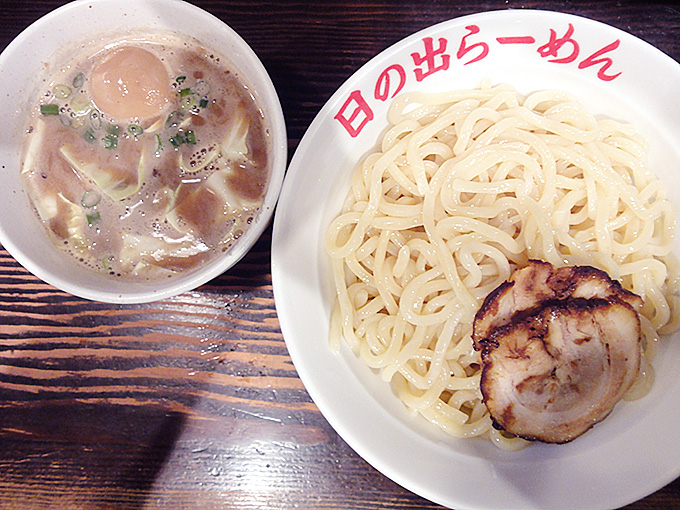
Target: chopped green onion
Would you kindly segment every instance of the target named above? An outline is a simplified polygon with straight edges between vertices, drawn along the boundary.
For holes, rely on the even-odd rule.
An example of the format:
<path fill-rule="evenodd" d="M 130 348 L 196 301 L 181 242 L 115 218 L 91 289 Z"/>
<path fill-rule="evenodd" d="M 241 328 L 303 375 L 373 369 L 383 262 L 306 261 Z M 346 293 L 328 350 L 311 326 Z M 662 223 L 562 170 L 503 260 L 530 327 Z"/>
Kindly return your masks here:
<path fill-rule="evenodd" d="M 94 130 L 99 130 L 102 126 L 102 120 L 100 112 L 96 110 L 93 110 L 90 114 L 90 124 Z"/>
<path fill-rule="evenodd" d="M 108 124 L 106 128 L 107 133 L 117 136 L 119 135 L 120 129 L 118 125 L 112 124 Z"/>
<path fill-rule="evenodd" d="M 180 97 L 182 97 L 193 94 L 192 90 L 189 88 L 183 88 L 185 89 L 181 89 L 179 92 Z"/>
<path fill-rule="evenodd" d="M 186 76 L 182 75 L 176 78 L 176 82 L 179 84 L 183 83 L 186 79 Z"/>
<path fill-rule="evenodd" d="M 84 193 L 81 198 L 81 205 L 85 208 L 92 208 L 96 206 L 101 200 L 101 195 L 98 191 L 90 190 Z"/>
<path fill-rule="evenodd" d="M 113 267 L 113 263 L 115 259 L 116 258 L 112 255 L 108 255 L 110 256 L 104 256 L 102 259 L 102 266 L 105 270 L 110 271 L 112 271 Z"/>
<path fill-rule="evenodd" d="M 185 134 L 185 140 L 187 144 L 191 145 L 195 145 L 196 143 L 196 139 L 195 134 L 193 130 L 188 130 Z"/>
<path fill-rule="evenodd" d="M 162 140 L 160 134 L 156 134 L 157 142 L 157 144 L 156 153 L 160 152 L 162 148 Z"/>
<path fill-rule="evenodd" d="M 172 147 L 177 148 L 186 142 L 186 140 L 184 136 L 181 132 L 179 132 L 173 136 L 169 139 L 169 142 L 174 146 Z"/>
<path fill-rule="evenodd" d="M 130 124 L 127 129 L 127 130 L 130 134 L 134 136 L 138 136 L 142 134 L 143 133 L 143 129 L 140 125 L 136 124 Z"/>
<path fill-rule="evenodd" d="M 101 220 L 101 216 L 99 212 L 100 211 L 93 211 L 95 212 L 86 214 L 86 219 L 88 223 L 89 226 L 91 226 L 95 223 Z"/>
<path fill-rule="evenodd" d="M 71 127 L 75 129 L 79 129 L 84 128 L 85 124 L 85 120 L 84 120 L 83 116 L 71 116 Z"/>
<path fill-rule="evenodd" d="M 196 103 L 197 102 L 196 98 L 197 97 L 193 95 L 189 95 L 181 98 L 181 104 L 182 108 L 189 108 L 193 107 Z"/>
<path fill-rule="evenodd" d="M 104 148 L 109 149 L 116 149 L 118 145 L 118 137 L 115 135 L 109 133 L 102 138 Z"/>
<path fill-rule="evenodd" d="M 205 108 L 207 107 L 209 103 L 208 99 L 204 98 L 199 101 L 199 105 L 201 108 Z"/>
<path fill-rule="evenodd" d="M 96 138 L 92 129 L 90 128 L 83 132 L 83 139 L 89 143 L 93 143 L 96 139 Z"/>
<path fill-rule="evenodd" d="M 40 113 L 43 115 L 59 115 L 59 106 L 56 104 L 43 104 L 41 105 L 40 106 Z"/>
<path fill-rule="evenodd" d="M 52 92 L 55 97 L 59 99 L 64 99 L 68 98 L 71 94 L 71 89 L 67 85 L 63 84 L 58 84 L 53 87 Z"/>
<path fill-rule="evenodd" d="M 73 83 L 74 88 L 79 89 L 84 83 L 85 78 L 83 73 L 82 72 L 77 74 L 74 78 L 72 83 Z"/>
<path fill-rule="evenodd" d="M 198 95 L 199 96 L 206 96 L 210 91 L 210 86 L 207 81 L 200 80 L 194 85 L 193 89 L 194 93 Z"/>
<path fill-rule="evenodd" d="M 72 98 L 69 103 L 71 108 L 74 112 L 83 112 L 88 109 L 90 105 L 90 101 L 87 96 L 79 93 L 76 97 Z"/>
<path fill-rule="evenodd" d="M 166 118 L 165 129 L 177 126 L 180 122 L 182 117 L 183 117 L 183 113 L 181 111 L 177 110 L 169 114 L 167 120 Z"/>

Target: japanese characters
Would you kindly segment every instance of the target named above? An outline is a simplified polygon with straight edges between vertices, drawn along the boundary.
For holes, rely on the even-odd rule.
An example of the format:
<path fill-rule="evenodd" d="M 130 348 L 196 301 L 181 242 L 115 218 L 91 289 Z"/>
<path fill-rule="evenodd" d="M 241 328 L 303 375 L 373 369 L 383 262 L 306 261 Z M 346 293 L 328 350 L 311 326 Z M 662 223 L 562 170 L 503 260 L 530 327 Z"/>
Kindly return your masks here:
<path fill-rule="evenodd" d="M 549 27 L 541 37 L 520 32 L 512 35 L 495 36 L 487 33 L 477 24 L 466 25 L 461 33 L 445 37 L 423 37 L 420 42 L 421 49 L 409 53 L 412 65 L 408 67 L 395 63 L 386 66 L 377 77 L 373 90 L 352 90 L 334 117 L 351 137 L 357 137 L 374 118 L 373 102 L 385 102 L 399 94 L 409 80 L 423 82 L 436 73 L 453 72 L 459 68 L 472 65 L 485 59 L 500 47 L 515 46 L 533 50 L 534 57 L 555 65 L 574 65 L 581 71 L 594 73 L 598 80 L 609 82 L 618 78 L 623 72 L 617 68 L 614 58 L 621 43 L 620 39 L 607 41 L 595 51 L 585 51 L 579 42 L 576 28 L 569 22 L 566 27 L 559 30 Z"/>

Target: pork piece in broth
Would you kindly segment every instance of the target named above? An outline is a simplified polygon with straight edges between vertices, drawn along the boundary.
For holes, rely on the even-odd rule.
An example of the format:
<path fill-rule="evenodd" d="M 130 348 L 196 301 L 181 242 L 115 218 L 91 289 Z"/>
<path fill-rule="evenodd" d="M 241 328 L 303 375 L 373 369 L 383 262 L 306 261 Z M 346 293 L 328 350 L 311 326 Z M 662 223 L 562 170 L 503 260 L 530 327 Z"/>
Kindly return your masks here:
<path fill-rule="evenodd" d="M 638 312 L 642 305 L 641 297 L 625 290 L 602 271 L 586 266 L 556 268 L 545 262 L 531 261 L 528 266 L 514 272 L 510 280 L 489 295 L 476 315 L 473 327 L 473 340 L 476 349 L 481 351 L 482 365 L 481 391 L 496 427 L 523 438 L 553 443 L 564 443 L 574 439 L 608 416 L 637 378 L 641 362 L 641 328 Z"/>

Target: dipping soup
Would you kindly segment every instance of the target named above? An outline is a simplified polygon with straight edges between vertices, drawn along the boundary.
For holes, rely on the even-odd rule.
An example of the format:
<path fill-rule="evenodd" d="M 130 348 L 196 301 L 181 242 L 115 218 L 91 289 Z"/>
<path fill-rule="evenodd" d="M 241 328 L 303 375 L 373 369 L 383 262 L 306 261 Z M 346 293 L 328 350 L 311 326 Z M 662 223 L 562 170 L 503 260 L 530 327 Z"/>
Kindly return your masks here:
<path fill-rule="evenodd" d="M 37 215 L 54 242 L 86 266 L 118 278 L 157 279 L 196 268 L 232 246 L 259 213 L 268 183 L 270 143 L 266 120 L 247 84 L 227 60 L 196 42 L 169 35 L 124 38 L 72 59 L 50 78 L 33 109 L 28 128 L 22 163 L 22 178 Z"/>

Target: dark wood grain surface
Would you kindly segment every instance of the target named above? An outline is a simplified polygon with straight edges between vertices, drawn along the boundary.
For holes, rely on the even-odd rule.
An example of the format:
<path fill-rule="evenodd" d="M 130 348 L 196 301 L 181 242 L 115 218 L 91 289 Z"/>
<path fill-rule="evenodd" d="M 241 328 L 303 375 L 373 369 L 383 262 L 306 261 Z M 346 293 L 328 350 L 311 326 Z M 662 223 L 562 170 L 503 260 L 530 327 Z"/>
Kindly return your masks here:
<path fill-rule="evenodd" d="M 271 227 L 241 263 L 205 286 L 172 299 L 145 305 L 112 305 L 86 301 L 60 292 L 28 273 L 5 251 L 0 249 L 0 509 L 191 509 L 196 508 L 411 509 L 440 508 L 389 481 L 355 454 L 330 427 L 307 394 L 291 362 L 279 328 L 272 291 L 270 261 Z M 645 40 L 680 61 L 680 8 L 673 2 L 564 1 L 504 2 L 484 1 L 296 1 L 193 1 L 229 24 L 254 48 L 273 78 L 285 110 L 291 155 L 314 116 L 338 86 L 371 57 L 403 37 L 438 22 L 474 12 L 507 8 L 538 8 L 578 14 L 611 24 Z M 31 23 L 65 1 L 2 2 L 1 48 Z M 637 510 L 680 508 L 680 479 L 628 507 Z"/>

